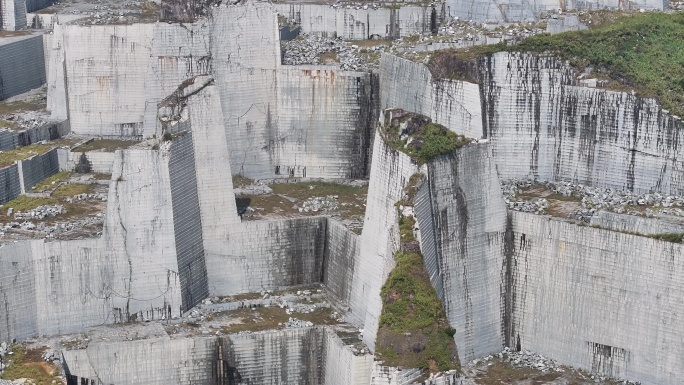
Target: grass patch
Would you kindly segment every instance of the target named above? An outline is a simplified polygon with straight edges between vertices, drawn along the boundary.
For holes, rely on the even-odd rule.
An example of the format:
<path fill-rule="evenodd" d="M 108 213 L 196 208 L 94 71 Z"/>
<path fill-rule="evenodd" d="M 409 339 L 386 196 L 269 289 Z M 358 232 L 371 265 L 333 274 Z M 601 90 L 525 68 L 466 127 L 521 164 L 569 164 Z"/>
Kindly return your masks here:
<path fill-rule="evenodd" d="M 684 115 L 684 14 L 680 13 L 669 14 L 652 12 L 617 18 L 614 23 L 599 28 L 581 31 L 574 31 L 553 35 L 543 34 L 524 39 L 519 45 L 507 47 L 512 51 L 549 52 L 569 60 L 579 68 L 589 65 L 595 66 L 598 72 L 627 85 L 633 86 L 641 97 L 654 97 L 659 100 L 663 107 L 680 116 Z"/>
<path fill-rule="evenodd" d="M 36 197 L 30 197 L 26 195 L 20 195 L 20 196 L 11 201 L 4 204 L 3 209 L 13 208 L 15 212 L 18 211 L 25 212 L 29 210 L 33 209 L 39 206 L 48 205 L 53 205 L 58 203 L 56 199 L 52 198 Z"/>
<path fill-rule="evenodd" d="M 63 181 L 67 179 L 71 176 L 71 172 L 65 171 L 61 171 L 45 179 L 33 187 L 32 190 L 35 192 L 41 192 L 49 190 L 55 187 L 58 183 Z"/>
<path fill-rule="evenodd" d="M 384 45 L 388 46 L 392 44 L 392 40 L 347 40 L 347 43 L 351 45 L 355 45 L 359 47 L 373 47 L 377 46 Z"/>
<path fill-rule="evenodd" d="M 387 116 L 382 132 L 386 143 L 392 147 L 405 153 L 415 159 L 421 164 L 428 162 L 438 156 L 454 151 L 470 142 L 465 136 L 454 133 L 443 126 L 432 122 L 429 118 L 401 110 L 390 110 L 385 112 Z"/>
<path fill-rule="evenodd" d="M 32 379 L 34 384 L 39 385 L 50 385 L 55 381 L 59 384 L 63 383 L 57 375 L 57 368 L 53 365 L 43 361 L 41 357 L 42 351 L 35 349 L 28 350 L 22 346 L 18 345 L 13 345 L 12 350 L 15 353 L 11 356 L 7 356 L 13 363 L 5 368 L 2 374 L 1 378 L 5 380 L 16 380 L 22 378 Z"/>
<path fill-rule="evenodd" d="M 237 174 L 232 176 L 233 187 L 236 188 L 243 188 L 247 186 L 254 184 L 254 180 L 245 176 L 241 174 Z"/>
<path fill-rule="evenodd" d="M 376 346 L 379 357 L 389 366 L 399 366 L 425 369 L 432 373 L 460 368 L 458 361 L 454 339 L 455 330 L 450 326 L 440 300 L 428 276 L 418 244 L 413 234 L 416 218 L 399 215 L 400 251 L 395 254 L 396 265 L 385 282 L 381 290 L 383 306 L 379 321 L 379 328 Z M 411 179 L 414 184 L 423 177 L 414 175 L 410 178 L 407 188 L 412 186 Z M 411 198 L 406 204 L 414 204 Z"/>
<path fill-rule="evenodd" d="M 19 123 L 12 121 L 1 119 L 0 120 L 0 128 L 6 128 L 14 130 L 18 130 L 21 128 Z"/>
<path fill-rule="evenodd" d="M 240 318 L 241 322 L 221 327 L 221 331 L 226 334 L 236 333 L 246 331 L 252 332 L 270 330 L 282 328 L 282 325 L 288 321 L 290 317 L 312 322 L 315 325 L 330 325 L 339 323 L 332 317 L 334 310 L 326 307 L 321 307 L 310 313 L 293 313 L 289 316 L 285 310 L 278 307 L 262 307 L 253 309 L 246 308 L 227 312 L 216 313 L 216 317 L 227 316 L 234 318 Z"/>
<path fill-rule="evenodd" d="M 12 164 L 16 161 L 23 160 L 35 155 L 40 155 L 44 154 L 54 147 L 50 145 L 36 144 L 26 146 L 3 152 L 0 152 L 0 167 L 8 166 Z"/>
<path fill-rule="evenodd" d="M 436 51 L 432 53 L 428 62 L 427 66 L 433 77 L 447 79 L 468 81 L 474 83 L 479 83 L 479 78 L 477 64 L 477 58 L 483 55 L 496 53 L 506 49 L 506 42 L 490 45 L 480 45 L 462 49 L 449 49 Z"/>
<path fill-rule="evenodd" d="M 94 173 L 92 177 L 93 177 L 94 180 L 111 180 L 111 174 L 103 173 Z"/>
<path fill-rule="evenodd" d="M 496 360 L 489 366 L 488 366 L 485 372 L 478 374 L 477 379 L 477 383 L 483 385 L 488 385 L 511 384 L 526 380 L 534 379 L 540 381 L 551 381 L 557 379 L 561 375 L 556 373 L 550 373 L 544 374 L 536 369 L 526 368 L 516 368 L 510 365 L 509 363 Z M 532 382 L 535 383 L 542 383 L 540 382 Z"/>
<path fill-rule="evenodd" d="M 73 149 L 72 152 L 79 152 L 98 151 L 113 152 L 119 149 L 125 149 L 130 147 L 140 142 L 137 141 L 125 140 L 104 139 L 100 139 L 91 141 L 83 145 Z"/>
<path fill-rule="evenodd" d="M 650 235 L 649 237 L 659 240 L 676 243 L 683 243 L 682 239 L 684 238 L 684 233 L 661 233 L 663 234 L 658 234 Z"/>
<path fill-rule="evenodd" d="M 93 193 L 93 186 L 89 184 L 80 184 L 72 183 L 70 184 L 63 184 L 56 189 L 51 195 L 51 197 L 60 199 L 61 198 L 65 198 L 81 194 Z"/>
<path fill-rule="evenodd" d="M 45 110 L 46 106 L 46 101 L 39 98 L 34 99 L 36 100 L 24 100 L 9 102 L 0 102 L 0 115 L 13 114 L 18 113 L 24 111 L 32 111 Z"/>

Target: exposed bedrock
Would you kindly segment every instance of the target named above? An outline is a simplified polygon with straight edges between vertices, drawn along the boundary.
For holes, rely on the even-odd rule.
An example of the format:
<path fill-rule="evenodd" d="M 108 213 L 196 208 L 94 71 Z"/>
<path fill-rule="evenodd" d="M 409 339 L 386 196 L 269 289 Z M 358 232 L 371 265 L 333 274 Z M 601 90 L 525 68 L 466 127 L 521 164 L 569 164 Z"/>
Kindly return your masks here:
<path fill-rule="evenodd" d="M 667 10 L 669 1 L 659 0 L 639 0 L 627 2 L 616 0 L 571 0 L 567 1 L 557 0 L 546 0 L 530 2 L 515 0 L 468 0 L 464 1 L 446 0 L 447 12 L 452 16 L 456 16 L 468 20 L 473 20 L 479 22 L 485 22 L 489 21 L 496 22 L 532 21 L 537 20 L 542 13 L 555 12 L 560 9 L 569 10 L 626 9 L 640 8 L 654 10 Z"/>
<path fill-rule="evenodd" d="M 403 197 L 403 190 L 411 176 L 420 170 L 418 165 L 407 155 L 385 144 L 378 132 L 376 132 L 373 150 L 373 157 L 364 225 L 360 239 L 360 249 L 358 257 L 354 262 L 354 271 L 349 302 L 352 320 L 360 321 L 364 326 L 363 340 L 373 351 L 375 344 L 382 304 L 380 293 L 381 288 L 395 264 L 394 255 L 399 246 L 398 216 L 395 204 Z"/>
<path fill-rule="evenodd" d="M 460 360 L 464 364 L 476 358 L 500 351 L 507 341 L 503 340 L 507 323 L 505 308 L 505 294 L 508 290 L 503 274 L 504 246 L 506 227 L 506 208 L 501 195 L 491 144 L 479 144 L 464 147 L 448 155 L 442 155 L 427 165 L 428 177 L 418 192 L 415 209 L 420 231 L 421 248 L 430 279 L 437 291 L 451 324 L 456 330 L 455 338 Z"/>
<path fill-rule="evenodd" d="M 276 12 L 272 6 L 265 3 L 250 2 L 239 6 L 212 7 L 212 18 L 186 24 L 141 24 L 110 26 L 55 26 L 54 34 L 47 38 L 48 106 L 55 117 L 70 118 L 73 132 L 79 134 L 145 137 L 162 134 L 157 114 L 157 105 L 183 81 L 199 75 L 211 74 L 215 78 L 221 96 L 226 134 L 230 136 L 230 158 L 233 171 L 253 178 L 304 177 L 359 178 L 368 176 L 373 123 L 377 117 L 378 81 L 375 75 L 365 72 L 342 71 L 333 66 L 282 66 Z"/>
<path fill-rule="evenodd" d="M 484 133 L 492 141 L 499 171 L 503 178 L 531 178 L 543 180 L 561 180 L 601 187 L 606 187 L 637 192 L 657 191 L 681 195 L 684 190 L 681 121 L 660 108 L 655 100 L 639 98 L 624 92 L 615 92 L 573 85 L 578 74 L 563 61 L 550 56 L 519 53 L 500 53 L 480 59 Z"/>
<path fill-rule="evenodd" d="M 46 82 L 46 72 L 43 48 L 43 38 L 37 34 L 33 36 L 23 36 L 12 39 L 8 43 L 3 41 L 0 45 L 0 101 L 16 95 L 41 87 Z M 0 12 L 4 10 L 0 5 Z"/>
<path fill-rule="evenodd" d="M 682 384 L 681 365 L 684 354 L 681 337 L 684 326 L 681 315 L 681 304 L 684 293 L 681 289 L 684 278 L 684 265 L 680 257 L 684 254 L 682 245 L 634 235 L 580 226 L 545 217 L 513 211 L 509 213 L 513 233 L 507 240 L 507 249 L 512 251 L 506 258 L 512 281 L 510 326 L 509 331 L 512 340 L 523 348 L 539 352 L 567 364 L 582 367 L 596 372 L 650 384 Z"/>
<path fill-rule="evenodd" d="M 380 78 L 381 90 L 381 109 L 398 108 L 422 114 L 432 118 L 435 122 L 443 125 L 451 130 L 473 138 L 482 138 L 482 118 L 479 85 L 466 81 L 434 78 L 426 66 L 393 55 L 383 54 L 381 60 Z"/>
<path fill-rule="evenodd" d="M 167 155 L 152 151 L 130 150 L 125 152 L 118 152 L 108 200 L 107 220 L 102 238 L 78 241 L 26 241 L 2 248 L 0 261 L 3 278 L 0 282 L 0 295 L 4 315 L 0 321 L 0 334 L 4 340 L 21 339 L 38 334 L 56 334 L 73 332 L 89 326 L 140 319 L 159 319 L 179 314 L 181 307 L 181 296 L 175 247 Z"/>
<path fill-rule="evenodd" d="M 133 341 L 97 341 L 90 343 L 86 349 L 65 351 L 64 358 L 71 376 L 91 380 L 106 384 L 236 384 L 369 384 L 372 365 L 372 355 L 355 356 L 349 347 L 344 345 L 334 332 L 323 327 L 292 329 L 215 337 L 171 338 L 166 336 Z"/>
<path fill-rule="evenodd" d="M 564 61 L 548 55 L 503 52 L 479 58 L 479 97 L 473 95 L 476 84 L 453 80 L 435 80 L 424 65 L 387 55 L 383 56 L 381 66 L 382 106 L 396 106 L 423 113 L 454 131 L 478 138 L 482 136 L 492 142 L 494 155 L 500 176 L 505 179 L 519 179 L 558 180 L 643 193 L 653 191 L 681 195 L 684 189 L 681 119 L 660 108 L 655 100 L 637 97 L 630 94 L 574 85 L 579 74 Z M 482 103 L 478 109 L 473 103 L 476 99 Z M 482 123 L 476 121 L 481 115 Z"/>

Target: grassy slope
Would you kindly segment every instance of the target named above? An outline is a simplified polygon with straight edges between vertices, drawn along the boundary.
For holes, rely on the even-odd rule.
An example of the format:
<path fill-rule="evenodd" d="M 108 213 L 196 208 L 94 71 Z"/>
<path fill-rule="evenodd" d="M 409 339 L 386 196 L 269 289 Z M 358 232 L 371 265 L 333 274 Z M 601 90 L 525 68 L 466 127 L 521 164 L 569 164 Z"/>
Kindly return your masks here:
<path fill-rule="evenodd" d="M 645 13 L 619 19 L 614 23 L 600 28 L 582 31 L 575 31 L 554 35 L 540 35 L 528 38 L 518 45 L 507 48 L 512 51 L 552 52 L 572 61 L 577 65 L 593 65 L 612 79 L 621 80 L 634 87 L 640 96 L 657 98 L 665 108 L 678 115 L 684 114 L 684 14 Z"/>

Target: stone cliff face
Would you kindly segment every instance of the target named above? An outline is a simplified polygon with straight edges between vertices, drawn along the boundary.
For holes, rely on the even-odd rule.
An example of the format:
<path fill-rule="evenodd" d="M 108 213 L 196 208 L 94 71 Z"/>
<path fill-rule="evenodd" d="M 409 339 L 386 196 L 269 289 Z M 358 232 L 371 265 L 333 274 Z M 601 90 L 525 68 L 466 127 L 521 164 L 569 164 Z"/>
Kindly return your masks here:
<path fill-rule="evenodd" d="M 442 301 L 449 320 L 456 330 L 455 338 L 460 360 L 464 364 L 476 358 L 500 351 L 502 346 L 507 343 L 505 339 L 506 318 L 505 313 L 505 298 L 502 294 L 507 290 L 501 276 L 506 225 L 506 210 L 501 194 L 491 146 L 487 143 L 465 146 L 451 154 L 441 156 L 428 164 L 428 178 L 419 191 L 417 199 L 416 211 L 424 260 L 432 281 Z"/>
<path fill-rule="evenodd" d="M 561 60 L 553 57 L 533 54 L 501 53 L 481 59 L 484 135 L 492 141 L 502 178 L 533 178 L 543 180 L 561 180 L 601 187 L 615 188 L 642 193 L 652 191 L 676 194 L 684 193 L 681 137 L 682 127 L 680 119 L 662 110 L 654 100 L 639 98 L 623 92 L 615 92 L 573 85 L 577 73 Z"/>

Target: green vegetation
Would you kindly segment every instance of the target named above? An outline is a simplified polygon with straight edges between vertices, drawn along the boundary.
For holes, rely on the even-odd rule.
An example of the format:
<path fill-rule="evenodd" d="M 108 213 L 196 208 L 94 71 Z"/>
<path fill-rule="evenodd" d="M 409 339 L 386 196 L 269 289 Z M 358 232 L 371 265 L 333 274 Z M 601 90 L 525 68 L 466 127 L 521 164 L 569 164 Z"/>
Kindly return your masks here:
<path fill-rule="evenodd" d="M 477 64 L 477 58 L 483 55 L 492 54 L 506 50 L 506 43 L 502 42 L 494 45 L 480 45 L 462 49 L 449 49 L 436 51 L 431 55 L 427 65 L 433 77 L 456 80 L 462 80 L 477 83 L 479 82 Z"/>
<path fill-rule="evenodd" d="M 0 378 L 6 380 L 16 380 L 22 378 L 31 379 L 33 384 L 40 385 L 51 385 L 54 381 L 59 384 L 63 383 L 58 376 L 52 375 L 58 371 L 54 365 L 44 362 L 41 357 L 42 351 L 33 349 L 29 350 L 20 345 L 12 345 L 13 356 L 7 356 L 13 363 L 5 368 Z"/>
<path fill-rule="evenodd" d="M 648 237 L 652 238 L 669 242 L 678 243 L 683 243 L 684 233 L 664 233 L 662 234 L 657 234 L 651 235 Z"/>
<path fill-rule="evenodd" d="M 418 243 L 413 234 L 415 218 L 400 216 L 399 222 L 400 244 L 400 251 L 395 254 L 396 265 L 381 290 L 381 297 L 383 301 L 383 307 L 379 322 L 379 331 L 376 345 L 378 354 L 386 365 L 423 368 L 432 372 L 459 369 L 454 340 L 455 329 L 450 327 L 440 301 L 426 271 Z M 422 177 L 414 175 L 408 185 L 415 189 Z M 412 199 L 406 203 L 413 204 Z"/>
<path fill-rule="evenodd" d="M 279 329 L 292 317 L 311 322 L 316 325 L 331 325 L 339 323 L 332 317 L 334 310 L 328 307 L 319 307 L 309 313 L 296 313 L 288 314 L 285 309 L 278 307 L 260 307 L 251 309 L 247 308 L 231 311 L 217 313 L 212 317 L 219 317 L 228 316 L 232 318 L 239 318 L 240 322 L 221 327 L 222 333 L 229 334 L 247 331 L 253 332 L 266 330 Z"/>
<path fill-rule="evenodd" d="M 73 149 L 72 152 L 84 152 L 101 150 L 107 152 L 113 152 L 118 149 L 125 149 L 140 142 L 135 141 L 127 140 L 100 139 L 98 140 L 93 140 L 83 145 Z"/>
<path fill-rule="evenodd" d="M 41 155 L 47 152 L 53 148 L 53 146 L 48 144 L 32 144 L 32 145 L 21 147 L 8 151 L 0 152 L 0 167 L 2 167 L 10 165 L 16 161 L 26 159 L 32 156 L 37 155 Z"/>
<path fill-rule="evenodd" d="M 46 205 L 52 205 L 57 203 L 56 199 L 51 198 L 37 197 L 30 197 L 26 195 L 20 195 L 20 196 L 11 201 L 4 204 L 3 209 L 13 208 L 15 211 L 19 211 L 24 212 L 35 208 L 39 206 Z"/>
<path fill-rule="evenodd" d="M 65 171 L 61 171 L 47 178 L 40 182 L 32 188 L 33 192 L 42 192 L 53 189 L 53 188 L 57 187 L 59 183 L 67 179 L 71 176 L 71 172 Z"/>
<path fill-rule="evenodd" d="M 233 187 L 236 188 L 243 188 L 250 185 L 254 183 L 254 180 L 245 176 L 241 174 L 237 174 L 232 176 Z"/>
<path fill-rule="evenodd" d="M 628 17 L 619 18 L 613 23 L 600 28 L 581 31 L 575 31 L 554 35 L 540 35 L 531 37 L 515 46 L 507 47 L 512 51 L 550 52 L 571 61 L 575 66 L 582 68 L 587 65 L 595 66 L 599 73 L 620 82 L 634 87 L 640 96 L 657 98 L 665 108 L 680 116 L 684 114 L 684 14 L 644 13 Z"/>
<path fill-rule="evenodd" d="M 81 194 L 89 193 L 93 193 L 93 185 L 87 184 L 82 184 L 73 183 L 69 184 L 63 184 L 56 189 L 51 195 L 54 198 L 65 198 Z"/>
<path fill-rule="evenodd" d="M 656 97 L 664 108 L 679 116 L 684 116 L 684 13 L 667 14 L 654 12 L 642 13 L 626 16 L 619 12 L 600 11 L 587 13 L 583 20 L 595 28 L 552 35 L 543 34 L 530 37 L 515 46 L 502 43 L 459 50 L 452 49 L 434 52 L 431 57 L 428 66 L 434 77 L 473 81 L 477 83 L 476 60 L 479 56 L 504 51 L 551 53 L 567 60 L 581 72 L 588 66 L 594 66 L 594 76 L 603 79 L 609 79 L 608 88 L 622 91 L 635 90 L 640 97 Z"/>
<path fill-rule="evenodd" d="M 389 146 L 405 153 L 415 159 L 421 164 L 425 163 L 440 155 L 451 152 L 470 142 L 465 136 L 454 133 L 443 126 L 432 122 L 428 118 L 412 113 L 404 112 L 400 110 L 389 111 L 383 130 L 385 141 Z M 391 113 L 392 120 L 388 121 Z"/>

